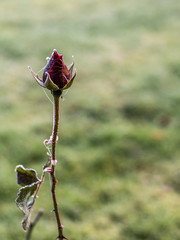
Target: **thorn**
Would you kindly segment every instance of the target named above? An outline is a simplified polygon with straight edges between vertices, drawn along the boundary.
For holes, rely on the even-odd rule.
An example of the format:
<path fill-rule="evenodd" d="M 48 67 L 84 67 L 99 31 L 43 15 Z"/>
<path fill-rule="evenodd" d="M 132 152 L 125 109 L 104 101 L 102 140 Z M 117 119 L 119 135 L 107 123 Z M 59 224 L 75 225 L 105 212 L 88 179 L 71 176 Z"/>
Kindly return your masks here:
<path fill-rule="evenodd" d="M 52 165 L 55 166 L 57 164 L 57 160 L 51 160 Z"/>
<path fill-rule="evenodd" d="M 62 225 L 60 225 L 59 228 L 61 230 L 65 227 Z"/>
<path fill-rule="evenodd" d="M 52 173 L 52 168 L 48 167 L 44 169 L 44 172 Z"/>
<path fill-rule="evenodd" d="M 66 238 L 63 234 L 62 238 L 68 240 L 70 239 Z"/>
<path fill-rule="evenodd" d="M 67 238 L 66 238 L 63 234 L 62 237 L 62 239 L 70 240 Z M 55 239 L 57 240 L 61 240 L 60 236 L 59 236 Z"/>

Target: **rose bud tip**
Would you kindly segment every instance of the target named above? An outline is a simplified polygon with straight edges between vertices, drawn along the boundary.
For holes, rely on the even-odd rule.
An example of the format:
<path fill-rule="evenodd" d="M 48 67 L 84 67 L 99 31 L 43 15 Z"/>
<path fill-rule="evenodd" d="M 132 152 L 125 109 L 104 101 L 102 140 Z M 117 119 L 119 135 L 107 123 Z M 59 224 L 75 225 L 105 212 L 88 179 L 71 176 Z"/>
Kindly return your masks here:
<path fill-rule="evenodd" d="M 52 53 L 52 56 L 57 57 L 59 57 L 59 55 L 56 49 L 54 49 Z"/>

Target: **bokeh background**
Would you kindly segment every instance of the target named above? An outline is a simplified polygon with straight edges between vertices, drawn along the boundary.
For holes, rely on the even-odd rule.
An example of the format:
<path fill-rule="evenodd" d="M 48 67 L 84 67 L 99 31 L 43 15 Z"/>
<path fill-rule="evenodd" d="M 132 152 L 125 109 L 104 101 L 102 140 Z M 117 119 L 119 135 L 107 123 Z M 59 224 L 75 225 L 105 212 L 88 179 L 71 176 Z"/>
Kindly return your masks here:
<path fill-rule="evenodd" d="M 17 209 L 14 201 L 18 190 L 16 183 L 15 166 L 21 164 L 28 168 L 35 168 L 40 176 L 42 166 L 46 160 L 46 151 L 42 141 L 51 135 L 52 119 L 52 106 L 42 90 L 35 82 L 27 68 L 29 64 L 36 73 L 46 64 L 46 57 L 50 55 L 54 48 L 64 55 L 64 61 L 69 65 L 74 54 L 78 75 L 72 87 L 61 101 L 61 115 L 60 138 L 57 149 L 58 160 L 57 171 L 58 185 L 57 192 L 65 235 L 72 240 L 180 240 L 180 95 L 179 79 L 180 75 L 180 7 L 179 0 L 81 0 L 33 0 L 29 1 L 19 0 L 0 0 L 0 184 L 0 238 L 4 240 L 23 240 L 26 235 L 21 228 L 22 213 Z M 45 212 L 33 232 L 31 240 L 46 240 L 55 239 L 57 235 L 55 218 L 53 213 L 50 192 L 49 179 L 46 175 L 46 180 L 40 191 L 34 210 L 34 217 L 40 206 Z"/>

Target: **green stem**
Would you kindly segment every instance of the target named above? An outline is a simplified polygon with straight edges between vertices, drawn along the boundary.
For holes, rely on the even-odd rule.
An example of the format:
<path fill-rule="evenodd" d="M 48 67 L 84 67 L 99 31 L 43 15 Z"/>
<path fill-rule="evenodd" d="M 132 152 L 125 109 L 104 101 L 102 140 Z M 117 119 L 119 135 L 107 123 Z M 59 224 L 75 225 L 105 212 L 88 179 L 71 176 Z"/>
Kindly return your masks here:
<path fill-rule="evenodd" d="M 53 122 L 52 141 L 52 153 L 51 160 L 52 162 L 56 160 L 56 147 L 58 131 L 59 123 L 59 98 L 62 92 L 60 91 L 56 91 L 52 92 L 54 100 L 53 107 Z M 51 174 L 51 179 L 52 183 L 51 190 L 54 207 L 54 211 L 55 213 L 59 237 L 58 235 L 59 240 L 62 240 L 63 238 L 63 229 L 60 218 L 59 213 L 58 205 L 56 197 L 56 185 L 57 181 L 55 175 L 55 164 L 51 164 L 51 169 L 52 167 Z"/>

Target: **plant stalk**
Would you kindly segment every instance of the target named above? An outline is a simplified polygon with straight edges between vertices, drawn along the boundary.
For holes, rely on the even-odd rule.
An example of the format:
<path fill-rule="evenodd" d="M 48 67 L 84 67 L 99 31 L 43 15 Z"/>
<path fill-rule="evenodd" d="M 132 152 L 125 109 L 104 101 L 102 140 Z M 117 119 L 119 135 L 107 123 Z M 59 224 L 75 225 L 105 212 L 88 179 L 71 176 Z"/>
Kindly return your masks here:
<path fill-rule="evenodd" d="M 52 141 L 52 146 L 51 165 L 51 186 L 51 190 L 54 208 L 58 230 L 58 234 L 59 234 L 57 239 L 62 240 L 63 240 L 63 227 L 61 223 L 59 212 L 58 205 L 56 197 L 56 184 L 57 182 L 55 174 L 55 170 L 56 154 L 56 148 L 58 132 L 59 124 L 59 99 L 62 92 L 60 91 L 53 91 L 52 94 L 54 99 L 53 106 L 53 122 Z"/>

